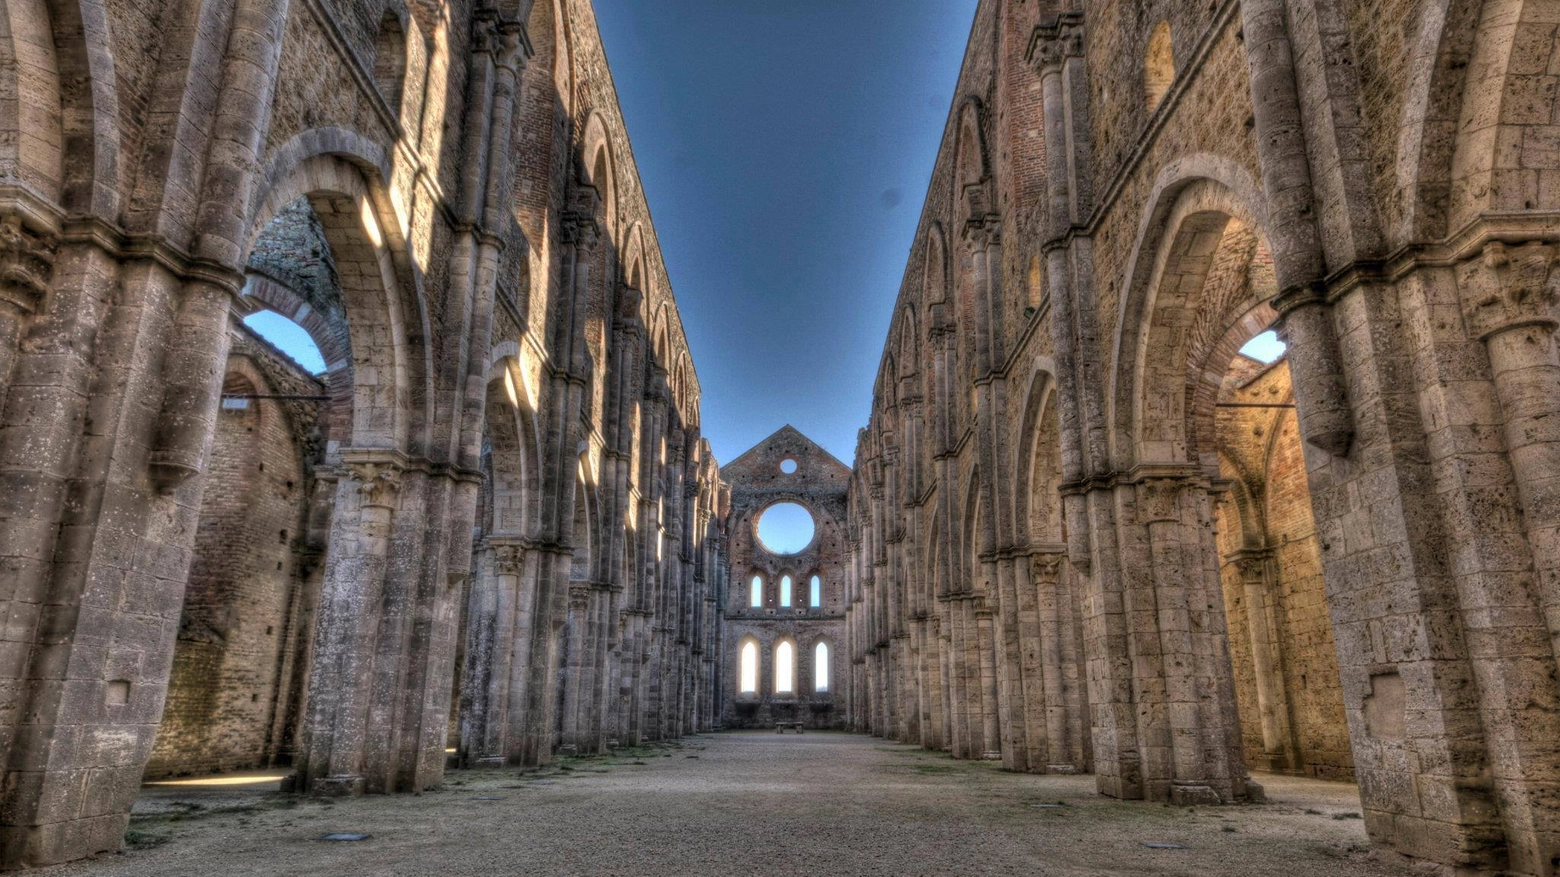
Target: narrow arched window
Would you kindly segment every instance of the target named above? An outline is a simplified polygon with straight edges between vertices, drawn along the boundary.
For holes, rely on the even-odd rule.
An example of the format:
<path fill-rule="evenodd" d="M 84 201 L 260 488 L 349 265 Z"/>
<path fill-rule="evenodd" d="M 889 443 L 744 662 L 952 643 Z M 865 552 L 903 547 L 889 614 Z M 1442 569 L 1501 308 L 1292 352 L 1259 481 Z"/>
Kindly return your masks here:
<path fill-rule="evenodd" d="M 829 691 L 829 650 L 826 643 L 821 641 L 815 646 L 814 667 L 814 691 L 819 693 Z"/>
<path fill-rule="evenodd" d="M 780 606 L 789 608 L 792 604 L 792 586 L 793 584 L 791 575 L 784 575 L 781 580 L 780 587 Z"/>
<path fill-rule="evenodd" d="M 1150 36 L 1145 57 L 1144 80 L 1144 88 L 1147 111 L 1153 113 L 1168 91 L 1175 77 L 1175 68 L 1170 27 L 1167 22 L 1161 21 L 1153 30 Z"/>
<path fill-rule="evenodd" d="M 749 641 L 742 646 L 740 654 L 739 693 L 756 693 L 758 676 L 758 652 L 757 643 Z"/>
<path fill-rule="evenodd" d="M 763 606 L 763 578 L 759 575 L 754 575 L 751 581 L 750 592 L 750 607 L 757 608 Z"/>
<path fill-rule="evenodd" d="M 795 656 L 793 644 L 788 641 L 783 641 L 776 647 L 775 658 L 775 693 L 794 693 L 794 672 Z"/>
<path fill-rule="evenodd" d="M 809 606 L 812 608 L 821 608 L 821 580 L 819 576 L 815 574 L 810 578 L 810 585 Z"/>

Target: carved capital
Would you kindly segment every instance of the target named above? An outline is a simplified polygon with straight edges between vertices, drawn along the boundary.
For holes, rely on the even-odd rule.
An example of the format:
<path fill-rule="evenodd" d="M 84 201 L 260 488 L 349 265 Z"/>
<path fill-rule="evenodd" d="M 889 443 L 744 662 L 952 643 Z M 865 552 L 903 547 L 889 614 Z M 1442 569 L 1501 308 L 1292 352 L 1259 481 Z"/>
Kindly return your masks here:
<path fill-rule="evenodd" d="M 1066 555 L 1062 553 L 1042 553 L 1030 555 L 1031 581 L 1035 583 L 1056 583 L 1062 563 L 1066 560 Z"/>
<path fill-rule="evenodd" d="M 19 215 L 13 213 L 0 218 L 0 302 L 8 303 L 27 316 L 37 312 L 49 290 L 54 260 L 59 242 L 58 234 L 48 231 L 39 231 L 26 226 Z"/>
<path fill-rule="evenodd" d="M 526 554 L 525 548 L 518 543 L 491 543 L 491 548 L 493 552 L 493 568 L 496 575 L 503 576 L 519 576 L 523 570 Z"/>
<path fill-rule="evenodd" d="M 1471 331 L 1482 340 L 1513 329 L 1534 325 L 1554 326 L 1556 322 L 1553 307 L 1556 297 L 1556 245 L 1550 242 L 1534 241 L 1514 245 L 1492 240 L 1479 254 L 1457 266 L 1456 270 L 1465 318 Z"/>
<path fill-rule="evenodd" d="M 1180 521 L 1179 497 L 1185 486 L 1184 479 L 1172 477 L 1151 477 L 1143 480 L 1137 484 L 1137 506 L 1139 522 L 1144 524 Z"/>
<path fill-rule="evenodd" d="M 1267 573 L 1269 552 L 1260 550 L 1237 552 L 1230 557 L 1230 562 L 1234 564 L 1244 581 L 1264 581 Z"/>
<path fill-rule="evenodd" d="M 395 508 L 402 482 L 402 467 L 397 463 L 384 460 L 366 460 L 345 462 L 348 477 L 358 484 L 358 492 L 365 507 Z"/>
<path fill-rule="evenodd" d="M 1040 24 L 1033 31 L 1028 49 L 1027 58 L 1033 69 L 1042 75 L 1049 71 L 1059 70 L 1067 59 L 1082 57 L 1084 30 L 1082 16 L 1075 13 L 1069 13 L 1058 16 Z"/>
<path fill-rule="evenodd" d="M 563 214 L 560 226 L 560 230 L 563 241 L 577 247 L 586 249 L 594 247 L 601 238 L 601 226 L 593 212 L 570 211 Z"/>

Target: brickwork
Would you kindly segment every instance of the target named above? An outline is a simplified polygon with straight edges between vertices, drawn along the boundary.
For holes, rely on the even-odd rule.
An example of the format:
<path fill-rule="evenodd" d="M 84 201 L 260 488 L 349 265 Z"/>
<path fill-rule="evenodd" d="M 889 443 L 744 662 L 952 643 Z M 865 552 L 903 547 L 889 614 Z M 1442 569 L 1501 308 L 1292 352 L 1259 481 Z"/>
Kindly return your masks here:
<path fill-rule="evenodd" d="M 309 436 L 313 421 L 294 422 L 285 401 L 258 397 L 269 395 L 320 395 L 324 388 L 312 377 L 240 330 L 223 388 L 224 402 L 207 469 L 216 488 L 205 492 L 169 684 L 169 694 L 146 773 L 149 778 L 269 766 L 284 745 L 273 736 L 277 728 L 296 724 L 277 714 L 294 705 L 283 670 L 291 647 L 288 634 L 304 597 L 299 548 L 307 542 L 303 530 L 313 478 L 305 456 L 319 447 Z M 267 357 L 270 370 L 290 370 L 292 380 L 279 387 L 266 380 L 250 357 Z M 300 405 L 317 407 L 319 403 L 300 399 Z"/>

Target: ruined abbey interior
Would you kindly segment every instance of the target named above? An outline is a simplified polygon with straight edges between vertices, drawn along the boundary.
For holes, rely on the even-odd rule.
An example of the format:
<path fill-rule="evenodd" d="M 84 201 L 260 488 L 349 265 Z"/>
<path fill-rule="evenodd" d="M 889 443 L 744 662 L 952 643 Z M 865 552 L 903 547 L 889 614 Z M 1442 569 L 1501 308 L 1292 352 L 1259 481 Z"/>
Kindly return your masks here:
<path fill-rule="evenodd" d="M 927 756 L 944 794 L 993 783 L 1025 802 L 1050 795 L 1099 820 L 1211 812 L 1255 832 L 1295 788 L 1356 801 L 1314 830 L 1359 834 L 1352 859 L 1273 872 L 1555 876 L 1560 859 L 1560 0 L 980 0 L 852 466 L 789 426 L 722 466 L 701 431 L 701 389 L 589 0 L 3 0 L 0 30 L 0 869 L 49 866 L 121 851 L 146 783 L 276 768 L 288 807 L 440 807 L 439 790 L 701 740 L 708 756 L 645 769 L 695 778 L 741 749 L 847 788 L 851 759 Z M 262 311 L 293 323 L 325 363 L 310 370 L 245 323 Z M 789 549 L 765 540 L 760 520 L 782 504 L 798 507 L 812 535 Z M 181 840 L 116 861 L 117 874 L 219 873 L 155 858 Z M 1272 361 L 1242 351 L 1270 329 L 1288 346 Z M 509 825 L 545 819 L 514 796 Z M 909 807 L 908 787 L 883 793 L 880 806 Z"/>

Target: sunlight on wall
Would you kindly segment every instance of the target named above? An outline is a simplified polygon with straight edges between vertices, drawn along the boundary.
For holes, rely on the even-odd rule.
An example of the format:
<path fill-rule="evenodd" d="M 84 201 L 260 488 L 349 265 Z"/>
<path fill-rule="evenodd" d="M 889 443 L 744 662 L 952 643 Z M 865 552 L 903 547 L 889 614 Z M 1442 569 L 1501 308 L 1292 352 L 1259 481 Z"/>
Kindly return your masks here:
<path fill-rule="evenodd" d="M 740 693 L 756 693 L 758 670 L 757 644 L 749 640 L 741 647 L 740 666 Z"/>
<path fill-rule="evenodd" d="M 820 641 L 815 647 L 814 670 L 814 692 L 826 692 L 829 688 L 829 650 L 827 644 Z"/>
<path fill-rule="evenodd" d="M 775 693 L 792 693 L 794 689 L 794 666 L 795 662 L 794 647 L 790 641 L 783 641 L 776 647 L 775 656 Z"/>

